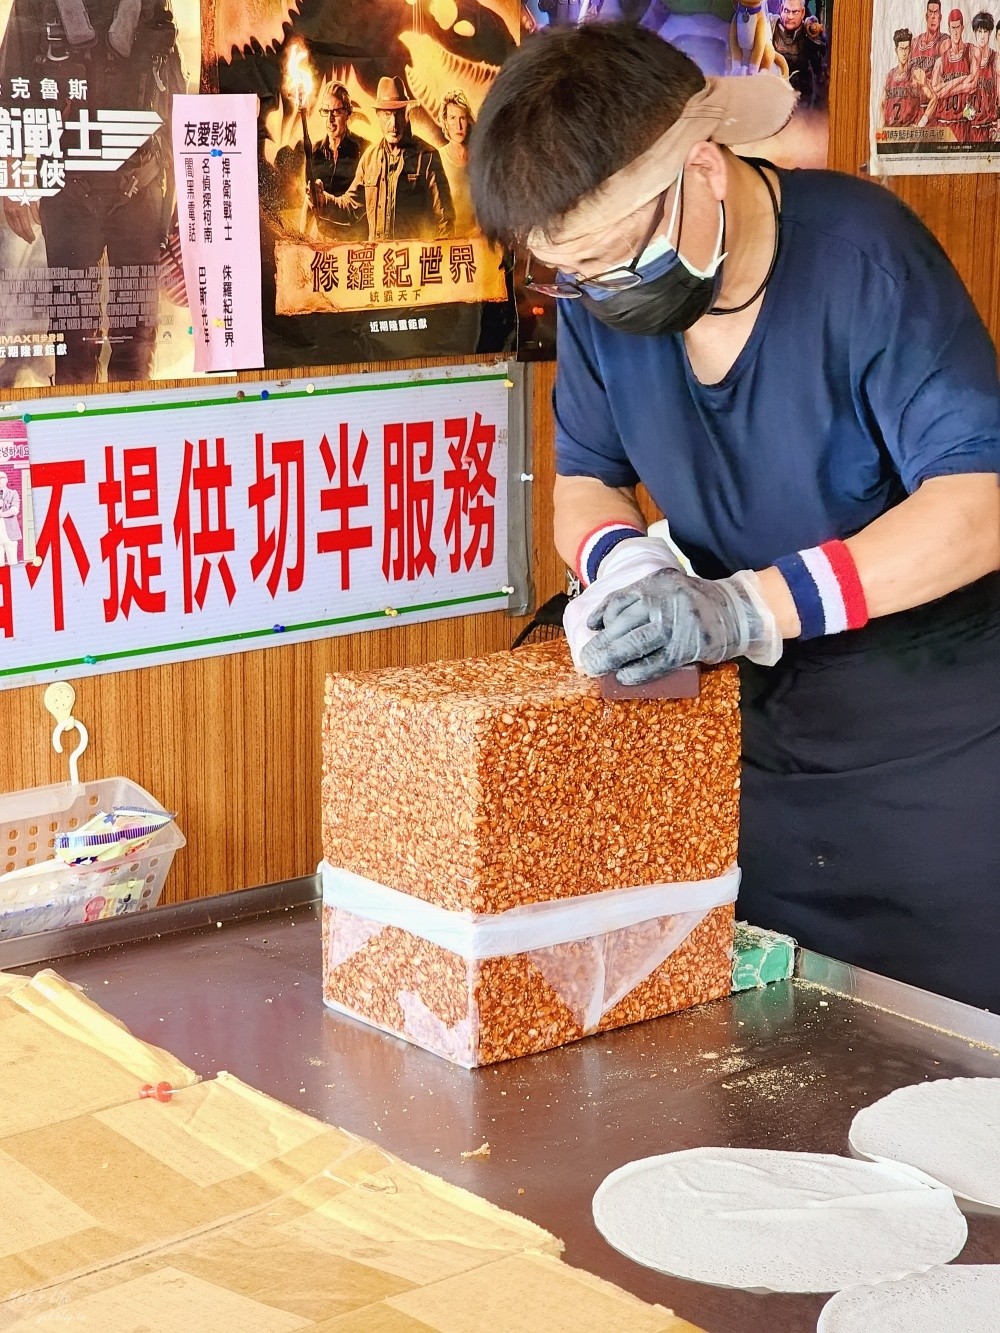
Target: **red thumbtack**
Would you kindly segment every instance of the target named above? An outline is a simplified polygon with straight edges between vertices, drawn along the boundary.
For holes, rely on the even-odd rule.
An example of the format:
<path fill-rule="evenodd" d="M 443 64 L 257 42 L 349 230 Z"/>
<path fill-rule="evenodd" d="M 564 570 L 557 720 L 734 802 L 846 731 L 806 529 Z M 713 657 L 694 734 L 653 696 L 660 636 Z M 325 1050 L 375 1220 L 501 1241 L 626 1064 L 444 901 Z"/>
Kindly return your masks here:
<path fill-rule="evenodd" d="M 154 1087 L 147 1083 L 142 1086 L 139 1092 L 140 1099 L 154 1098 L 163 1103 L 169 1102 L 176 1089 L 171 1088 L 167 1082 L 162 1081 Z"/>

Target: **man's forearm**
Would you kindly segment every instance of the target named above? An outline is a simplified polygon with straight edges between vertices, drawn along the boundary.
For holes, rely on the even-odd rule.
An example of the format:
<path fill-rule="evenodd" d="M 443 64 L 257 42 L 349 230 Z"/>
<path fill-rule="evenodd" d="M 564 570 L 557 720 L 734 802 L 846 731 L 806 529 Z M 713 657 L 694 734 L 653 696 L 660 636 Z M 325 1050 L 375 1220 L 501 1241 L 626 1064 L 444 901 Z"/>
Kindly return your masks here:
<path fill-rule="evenodd" d="M 908 609 L 937 599 L 1000 568 L 1000 487 L 996 473 L 981 473 L 934 478 L 925 482 L 915 493 L 846 542 L 858 572 L 871 619 Z M 799 619 L 788 587 L 778 569 L 770 568 L 759 573 L 760 586 L 776 619 L 783 638 L 796 638 L 800 633 Z"/>
<path fill-rule="evenodd" d="M 597 528 L 607 523 L 618 523 L 633 526 L 645 533 L 647 523 L 639 509 L 633 488 L 613 488 L 594 478 L 556 476 L 554 492 L 554 538 L 557 551 L 567 565 L 575 570 L 580 548 L 586 537 Z"/>

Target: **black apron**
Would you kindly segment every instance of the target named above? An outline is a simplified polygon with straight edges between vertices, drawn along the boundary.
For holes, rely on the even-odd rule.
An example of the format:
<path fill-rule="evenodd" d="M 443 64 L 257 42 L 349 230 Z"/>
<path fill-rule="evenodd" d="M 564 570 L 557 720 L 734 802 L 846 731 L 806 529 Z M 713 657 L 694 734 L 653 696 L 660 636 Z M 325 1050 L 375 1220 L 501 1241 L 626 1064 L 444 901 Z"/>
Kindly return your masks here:
<path fill-rule="evenodd" d="M 993 575 L 927 606 L 874 621 L 861 631 L 787 646 L 782 662 L 769 669 L 742 662 L 743 764 L 740 853 L 743 876 L 738 912 L 742 919 L 793 935 L 804 947 L 970 1004 L 1000 1011 L 1000 576 Z"/>

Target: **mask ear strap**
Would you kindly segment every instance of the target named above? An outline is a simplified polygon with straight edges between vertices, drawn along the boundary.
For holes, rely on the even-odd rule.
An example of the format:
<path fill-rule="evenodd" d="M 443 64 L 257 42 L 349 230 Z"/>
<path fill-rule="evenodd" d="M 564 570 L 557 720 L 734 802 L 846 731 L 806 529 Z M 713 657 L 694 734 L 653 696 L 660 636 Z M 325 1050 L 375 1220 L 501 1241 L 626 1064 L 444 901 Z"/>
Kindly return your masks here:
<path fill-rule="evenodd" d="M 720 221 L 715 250 L 715 257 L 711 260 L 707 269 L 701 270 L 694 268 L 683 256 L 678 248 L 677 254 L 682 264 L 691 276 L 703 280 L 713 279 L 727 256 L 724 249 L 725 243 L 725 214 L 724 205 L 720 202 Z"/>
<path fill-rule="evenodd" d="M 717 257 L 713 262 L 713 274 L 722 263 L 728 256 L 725 249 L 726 227 L 726 218 L 724 204 L 721 200 L 719 204 L 720 212 L 720 221 L 716 247 Z"/>

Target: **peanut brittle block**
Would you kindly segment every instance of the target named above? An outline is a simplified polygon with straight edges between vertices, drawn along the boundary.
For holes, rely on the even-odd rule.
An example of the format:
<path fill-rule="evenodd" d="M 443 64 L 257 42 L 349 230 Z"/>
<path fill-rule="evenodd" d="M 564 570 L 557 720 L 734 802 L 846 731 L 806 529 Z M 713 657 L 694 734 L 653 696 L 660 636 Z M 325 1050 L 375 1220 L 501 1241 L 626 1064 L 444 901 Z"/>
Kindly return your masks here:
<path fill-rule="evenodd" d="M 326 1002 L 468 1066 L 517 1056 L 718 997 L 730 991 L 739 783 L 738 673 L 731 665 L 703 673 L 701 696 L 693 700 L 604 700 L 596 682 L 576 674 L 564 641 L 469 660 L 328 677 L 323 727 L 324 991 Z M 518 949 L 496 953 L 494 925 L 517 922 Z M 393 891 L 376 913 L 364 884 Z M 465 946 L 454 945 L 454 922 L 469 926 Z M 698 885 L 731 886 L 731 891 L 694 892 Z"/>
<path fill-rule="evenodd" d="M 722 874 L 737 860 L 739 766 L 738 678 L 735 666 L 703 673 L 700 699 L 669 701 L 605 701 L 596 682 L 576 674 L 563 641 L 467 660 L 328 677 L 323 728 L 323 854 L 329 863 L 454 911 L 499 912 L 522 904 L 650 883 L 699 880 Z"/>

